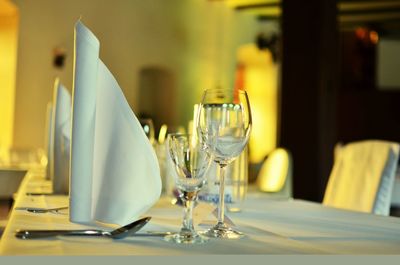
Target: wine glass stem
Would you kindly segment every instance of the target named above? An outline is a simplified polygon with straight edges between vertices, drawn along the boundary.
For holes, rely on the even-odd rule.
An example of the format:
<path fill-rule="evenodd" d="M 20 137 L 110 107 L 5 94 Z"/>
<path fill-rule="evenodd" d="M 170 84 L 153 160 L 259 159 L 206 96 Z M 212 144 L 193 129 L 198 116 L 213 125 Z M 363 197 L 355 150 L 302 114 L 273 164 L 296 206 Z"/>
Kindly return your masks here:
<path fill-rule="evenodd" d="M 185 206 L 184 212 L 183 225 L 182 230 L 185 231 L 192 231 L 194 230 L 193 221 L 193 212 L 194 202 L 194 198 L 190 197 L 188 198 L 183 198 L 183 199 Z"/>
<path fill-rule="evenodd" d="M 225 165 L 221 165 L 220 163 L 220 179 L 219 198 L 218 217 L 218 222 L 219 224 L 223 224 L 224 222 L 224 215 L 225 207 L 224 196 L 225 190 L 224 192 L 225 186 Z"/>

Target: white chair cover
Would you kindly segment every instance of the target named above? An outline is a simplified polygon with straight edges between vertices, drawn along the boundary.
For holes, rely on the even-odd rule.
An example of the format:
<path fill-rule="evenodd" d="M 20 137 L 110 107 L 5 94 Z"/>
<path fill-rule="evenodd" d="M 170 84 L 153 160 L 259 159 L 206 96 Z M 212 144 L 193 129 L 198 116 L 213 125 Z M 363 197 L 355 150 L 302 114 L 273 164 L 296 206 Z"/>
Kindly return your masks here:
<path fill-rule="evenodd" d="M 277 148 L 270 153 L 267 158 L 263 163 L 261 167 L 260 171 L 257 177 L 257 186 L 261 191 L 270 193 L 283 198 L 292 198 L 292 159 L 291 155 L 287 149 L 281 148 Z"/>
<path fill-rule="evenodd" d="M 346 145 L 341 148 L 335 148 L 335 159 L 324 197 L 323 204 L 328 206 L 383 215 L 388 215 L 390 211 L 390 204 L 392 189 L 399 156 L 399 146 L 397 143 L 375 140 L 367 140 L 351 143 Z"/>

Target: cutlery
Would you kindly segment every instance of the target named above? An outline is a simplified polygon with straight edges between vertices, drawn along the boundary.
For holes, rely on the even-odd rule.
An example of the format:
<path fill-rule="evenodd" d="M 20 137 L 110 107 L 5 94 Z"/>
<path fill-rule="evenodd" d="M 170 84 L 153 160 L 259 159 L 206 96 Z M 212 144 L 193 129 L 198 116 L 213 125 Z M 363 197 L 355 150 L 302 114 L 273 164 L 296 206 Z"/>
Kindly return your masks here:
<path fill-rule="evenodd" d="M 41 213 L 54 212 L 58 212 L 60 210 L 68 209 L 68 207 L 66 206 L 62 207 L 52 208 L 45 208 L 27 207 L 16 207 L 15 210 L 25 210 L 29 212 L 36 213 Z"/>
<path fill-rule="evenodd" d="M 88 229 L 90 230 L 17 230 L 15 236 L 21 239 L 27 239 L 44 238 L 58 236 L 94 236 L 105 237 L 115 239 L 121 239 L 129 236 L 135 233 L 148 223 L 151 217 L 145 217 L 122 227 L 116 229 L 112 231 L 94 230 Z"/>
<path fill-rule="evenodd" d="M 38 192 L 40 193 L 32 192 L 27 192 L 26 195 L 29 196 L 43 196 L 41 195 L 45 196 L 44 195 L 48 196 L 52 196 L 63 195 L 61 194 L 48 193 L 44 193 Z"/>

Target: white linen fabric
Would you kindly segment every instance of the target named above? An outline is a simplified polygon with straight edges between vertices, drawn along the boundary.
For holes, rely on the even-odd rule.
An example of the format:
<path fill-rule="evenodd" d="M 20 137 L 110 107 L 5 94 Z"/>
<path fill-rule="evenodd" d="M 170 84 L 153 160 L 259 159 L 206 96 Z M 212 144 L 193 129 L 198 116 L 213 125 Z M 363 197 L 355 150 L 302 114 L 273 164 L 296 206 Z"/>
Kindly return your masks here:
<path fill-rule="evenodd" d="M 71 122 L 71 97 L 67 89 L 56 79 L 54 87 L 54 108 L 52 121 L 53 133 L 53 149 L 51 161 L 53 164 L 53 169 L 54 171 L 52 175 L 53 193 L 58 194 L 68 194 L 69 186 L 69 166 L 70 148 L 65 145 L 66 141 L 69 145 Z"/>
<path fill-rule="evenodd" d="M 383 215 L 388 215 L 390 210 L 390 203 L 394 180 L 396 170 L 399 156 L 399 145 L 396 143 L 377 140 L 365 140 L 367 141 L 352 142 L 340 148 L 335 148 L 335 160 L 324 197 L 323 204 L 334 207 Z"/>
<path fill-rule="evenodd" d="M 14 206 L 0 244 L 0 259 L 13 255 L 55 256 L 106 255 L 173 256 L 184 256 L 195 255 L 200 258 L 212 255 L 227 255 L 237 257 L 241 255 L 260 255 L 275 254 L 286 255 L 290 254 L 349 255 L 400 255 L 400 218 L 376 215 L 325 207 L 318 203 L 295 200 L 270 199 L 270 194 L 256 192 L 256 187 L 249 192 L 242 211 L 230 214 L 237 226 L 246 236 L 239 240 L 212 240 L 205 244 L 186 246 L 179 244 L 168 244 L 158 236 L 154 236 L 153 232 L 180 231 L 182 208 L 171 204 L 168 197 L 161 198 L 147 213 L 152 217 L 151 221 L 134 236 L 118 240 L 97 237 L 93 238 L 70 237 L 45 238 L 34 240 L 22 240 L 15 237 L 15 230 L 20 229 L 60 229 L 64 230 L 93 228 L 89 226 L 69 222 L 67 214 L 37 214 L 15 209 L 20 207 L 54 208 L 68 205 L 68 196 L 27 196 L 26 192 L 47 192 L 46 181 L 40 179 L 39 175 L 28 172 L 18 191 Z M 198 231 L 206 229 L 215 224 L 215 218 L 211 215 L 206 216 L 199 214 L 201 203 L 194 210 L 194 218 L 199 221 Z M 152 236 L 140 236 L 151 232 Z M 104 230 L 113 230 L 112 227 Z"/>
<path fill-rule="evenodd" d="M 80 223 L 92 223 L 97 221 L 102 223 L 124 225 L 133 221 L 146 212 L 159 199 L 161 192 L 161 180 L 158 162 L 155 153 L 138 120 L 135 116 L 125 98 L 121 89 L 111 73 L 99 58 L 100 41 L 79 20 L 75 27 L 75 55 L 73 97 L 73 109 L 71 146 L 70 221 Z"/>

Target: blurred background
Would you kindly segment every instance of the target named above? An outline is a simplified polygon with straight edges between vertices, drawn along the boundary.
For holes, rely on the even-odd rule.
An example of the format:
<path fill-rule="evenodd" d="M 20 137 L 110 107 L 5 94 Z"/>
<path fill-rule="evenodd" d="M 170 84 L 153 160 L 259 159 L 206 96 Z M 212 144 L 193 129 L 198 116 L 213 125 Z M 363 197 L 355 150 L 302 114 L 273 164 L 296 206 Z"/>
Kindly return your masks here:
<path fill-rule="evenodd" d="M 220 87 L 244 88 L 248 91 L 252 109 L 254 126 L 249 146 L 250 182 L 255 181 L 260 166 L 271 151 L 278 147 L 285 147 L 291 152 L 293 159 L 293 197 L 316 201 L 322 200 L 333 161 L 334 144 L 366 139 L 378 139 L 400 142 L 400 0 L 346 0 L 317 0 L 301 1 L 279 0 L 100 0 L 0 0 L 0 154 L 6 150 L 44 149 L 45 145 L 46 105 L 52 100 L 54 80 L 56 76 L 71 92 L 73 76 L 73 31 L 75 22 L 80 18 L 94 33 L 101 43 L 100 56 L 118 81 L 131 107 L 138 117 L 153 119 L 156 135 L 163 123 L 173 126 L 186 126 L 193 117 L 193 106 L 201 100 L 201 92 L 207 88 Z"/>

